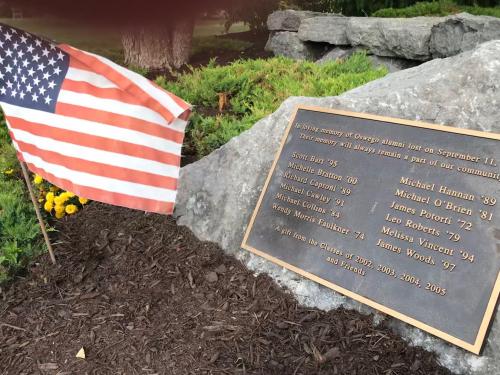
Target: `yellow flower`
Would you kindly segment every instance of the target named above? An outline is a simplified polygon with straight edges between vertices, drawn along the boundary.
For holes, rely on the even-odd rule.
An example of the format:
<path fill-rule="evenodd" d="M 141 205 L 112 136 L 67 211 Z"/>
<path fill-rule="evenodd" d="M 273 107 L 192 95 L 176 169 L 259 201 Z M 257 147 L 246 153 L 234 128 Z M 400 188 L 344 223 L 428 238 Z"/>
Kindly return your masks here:
<path fill-rule="evenodd" d="M 54 207 L 55 212 L 58 213 L 64 213 L 65 211 L 65 206 L 61 204 L 57 204 L 56 202 L 56 205 Z"/>
<path fill-rule="evenodd" d="M 65 212 L 64 211 L 62 212 L 56 212 L 56 215 L 55 215 L 57 219 L 60 219 L 65 216 Z"/>
<path fill-rule="evenodd" d="M 83 197 L 79 197 L 79 200 L 80 204 L 84 205 L 88 203 L 88 199 Z"/>
<path fill-rule="evenodd" d="M 63 193 L 54 198 L 54 203 L 55 201 L 56 205 L 63 205 L 69 198 Z"/>
<path fill-rule="evenodd" d="M 39 198 L 38 201 L 40 203 L 44 202 L 45 199 L 43 198 Z"/>
<path fill-rule="evenodd" d="M 46 200 L 52 202 L 54 201 L 54 193 L 52 192 L 48 192 L 45 197 Z"/>
<path fill-rule="evenodd" d="M 34 178 L 34 180 L 33 180 L 36 185 L 40 185 L 43 181 L 43 179 L 40 175 L 36 174 Z"/>
<path fill-rule="evenodd" d="M 13 174 L 14 170 L 15 169 L 10 169 L 6 170 L 3 172 L 5 175 L 9 175 Z"/>
<path fill-rule="evenodd" d="M 65 193 L 68 198 L 71 198 L 75 197 L 75 194 L 71 192 L 68 191 L 66 192 Z"/>
<path fill-rule="evenodd" d="M 50 213 L 52 211 L 53 207 L 53 202 L 51 201 L 46 201 L 44 205 L 44 209 L 48 212 Z"/>
<path fill-rule="evenodd" d="M 65 210 L 67 214 L 71 215 L 77 212 L 78 210 L 77 206 L 72 204 L 68 204 L 70 205 L 67 205 Z"/>

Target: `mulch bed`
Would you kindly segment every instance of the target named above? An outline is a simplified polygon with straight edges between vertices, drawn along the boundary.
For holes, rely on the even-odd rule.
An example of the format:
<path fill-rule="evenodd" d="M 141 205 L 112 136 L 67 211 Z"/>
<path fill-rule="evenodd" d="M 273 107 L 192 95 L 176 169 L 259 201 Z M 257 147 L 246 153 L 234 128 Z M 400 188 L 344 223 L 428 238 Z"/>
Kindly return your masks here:
<path fill-rule="evenodd" d="M 198 241 L 187 228 L 178 226 L 171 217 L 144 213 L 94 202 L 79 214 L 56 223 L 57 235 L 55 250 L 59 261 L 56 267 L 51 266 L 47 256 L 42 256 L 26 275 L 3 287 L 0 297 L 0 374 L 230 374 L 382 374 L 386 375 L 421 374 L 429 375 L 450 374 L 436 363 L 435 355 L 410 346 L 384 326 L 373 326 L 371 317 L 343 309 L 327 312 L 300 306 L 294 298 L 265 275 L 256 276 L 233 257 L 225 255 L 217 245 Z M 84 360 L 74 357 L 82 346 L 88 357 Z"/>

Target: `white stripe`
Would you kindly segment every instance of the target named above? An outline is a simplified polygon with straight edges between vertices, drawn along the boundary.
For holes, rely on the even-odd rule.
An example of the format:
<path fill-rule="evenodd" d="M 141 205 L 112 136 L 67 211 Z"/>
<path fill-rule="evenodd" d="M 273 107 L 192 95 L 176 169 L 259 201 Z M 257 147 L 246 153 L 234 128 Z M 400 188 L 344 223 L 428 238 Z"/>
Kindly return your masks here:
<path fill-rule="evenodd" d="M 65 77 L 65 78 L 70 80 L 90 83 L 94 86 L 101 88 L 115 88 L 119 87 L 105 77 L 99 74 L 89 71 L 70 67 Z"/>
<path fill-rule="evenodd" d="M 169 127 L 173 130 L 184 133 L 185 131 L 185 129 L 188 123 L 188 121 L 182 120 L 177 118 L 171 123 Z"/>
<path fill-rule="evenodd" d="M 182 144 L 177 143 L 163 138 L 154 136 L 137 131 L 75 118 L 27 108 L 23 108 L 5 103 L 0 102 L 8 116 L 16 117 L 31 122 L 47 125 L 53 128 L 68 130 L 99 137 L 131 143 L 180 156 Z"/>
<path fill-rule="evenodd" d="M 80 146 L 64 142 L 54 140 L 50 138 L 37 136 L 23 130 L 16 129 L 12 129 L 14 136 L 18 141 L 27 143 L 35 146 L 43 150 L 56 152 L 62 155 L 66 156 L 118 167 L 126 168 L 174 178 L 178 180 L 179 172 L 179 167 L 174 166 L 146 159 L 105 151 L 95 149 L 90 147 Z"/>
<path fill-rule="evenodd" d="M 46 162 L 39 157 L 23 152 L 23 157 L 26 162 L 32 164 L 41 169 L 59 178 L 68 180 L 77 185 L 89 187 L 111 192 L 129 195 L 142 198 L 168 202 L 175 202 L 176 192 L 172 190 L 166 189 L 135 183 L 94 175 L 88 173 L 71 170 L 62 166 Z"/>
<path fill-rule="evenodd" d="M 155 86 L 146 78 L 136 73 L 124 68 L 105 58 L 104 57 L 80 50 L 82 52 L 98 59 L 98 60 L 114 69 L 132 81 L 144 91 L 156 100 L 176 117 L 177 117 L 186 111 L 181 107 L 163 90 Z"/>
<path fill-rule="evenodd" d="M 82 106 L 98 110 L 110 112 L 152 122 L 163 126 L 168 127 L 168 122 L 159 114 L 155 111 L 143 106 L 130 104 L 111 99 L 106 99 L 100 98 L 87 94 L 78 93 L 66 90 L 61 90 L 58 97 L 58 102 Z"/>

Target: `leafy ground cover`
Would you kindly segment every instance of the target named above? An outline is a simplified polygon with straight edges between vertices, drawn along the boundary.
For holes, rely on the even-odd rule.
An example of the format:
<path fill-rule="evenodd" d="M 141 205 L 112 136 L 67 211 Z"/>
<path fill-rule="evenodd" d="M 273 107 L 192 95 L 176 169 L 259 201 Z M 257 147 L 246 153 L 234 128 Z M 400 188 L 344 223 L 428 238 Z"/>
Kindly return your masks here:
<path fill-rule="evenodd" d="M 365 54 L 356 54 L 344 61 L 332 62 L 321 65 L 310 62 L 302 62 L 280 57 L 268 59 L 240 60 L 225 66 L 216 66 L 214 62 L 205 67 L 195 68 L 174 82 L 161 77 L 156 82 L 166 89 L 178 95 L 195 106 L 187 136 L 187 146 L 199 157 L 206 155 L 227 142 L 233 137 L 248 129 L 257 121 L 276 110 L 285 99 L 291 96 L 335 96 L 387 74 L 386 68 L 375 68 Z"/>
<path fill-rule="evenodd" d="M 403 18 L 425 16 L 445 16 L 462 12 L 467 12 L 474 15 L 485 15 L 489 16 L 500 17 L 500 7 L 487 7 L 471 6 L 457 5 L 456 3 L 448 1 L 433 1 L 431 2 L 418 2 L 414 5 L 404 8 L 387 8 L 381 9 L 373 13 L 372 16 L 377 17 L 401 17 Z"/>
<path fill-rule="evenodd" d="M 11 144 L 2 115 L 0 126 L 0 282 L 4 281 L 13 273 L 24 267 L 33 257 L 44 251 L 44 246 L 32 203 L 29 197 L 23 180 L 20 174 L 19 166 L 14 149 Z"/>

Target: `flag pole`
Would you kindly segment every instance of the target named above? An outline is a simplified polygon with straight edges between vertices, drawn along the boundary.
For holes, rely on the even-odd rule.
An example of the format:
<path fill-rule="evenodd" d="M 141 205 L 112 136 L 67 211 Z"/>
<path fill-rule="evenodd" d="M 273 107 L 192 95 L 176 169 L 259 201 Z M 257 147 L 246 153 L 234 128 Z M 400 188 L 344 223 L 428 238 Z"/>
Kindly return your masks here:
<path fill-rule="evenodd" d="M 46 243 L 52 264 L 56 265 L 56 260 L 46 229 L 46 227 L 41 214 L 38 202 L 34 193 L 29 176 L 26 166 L 24 162 L 20 161 L 22 172 L 28 188 L 32 202 L 34 206 L 36 214 Z"/>

